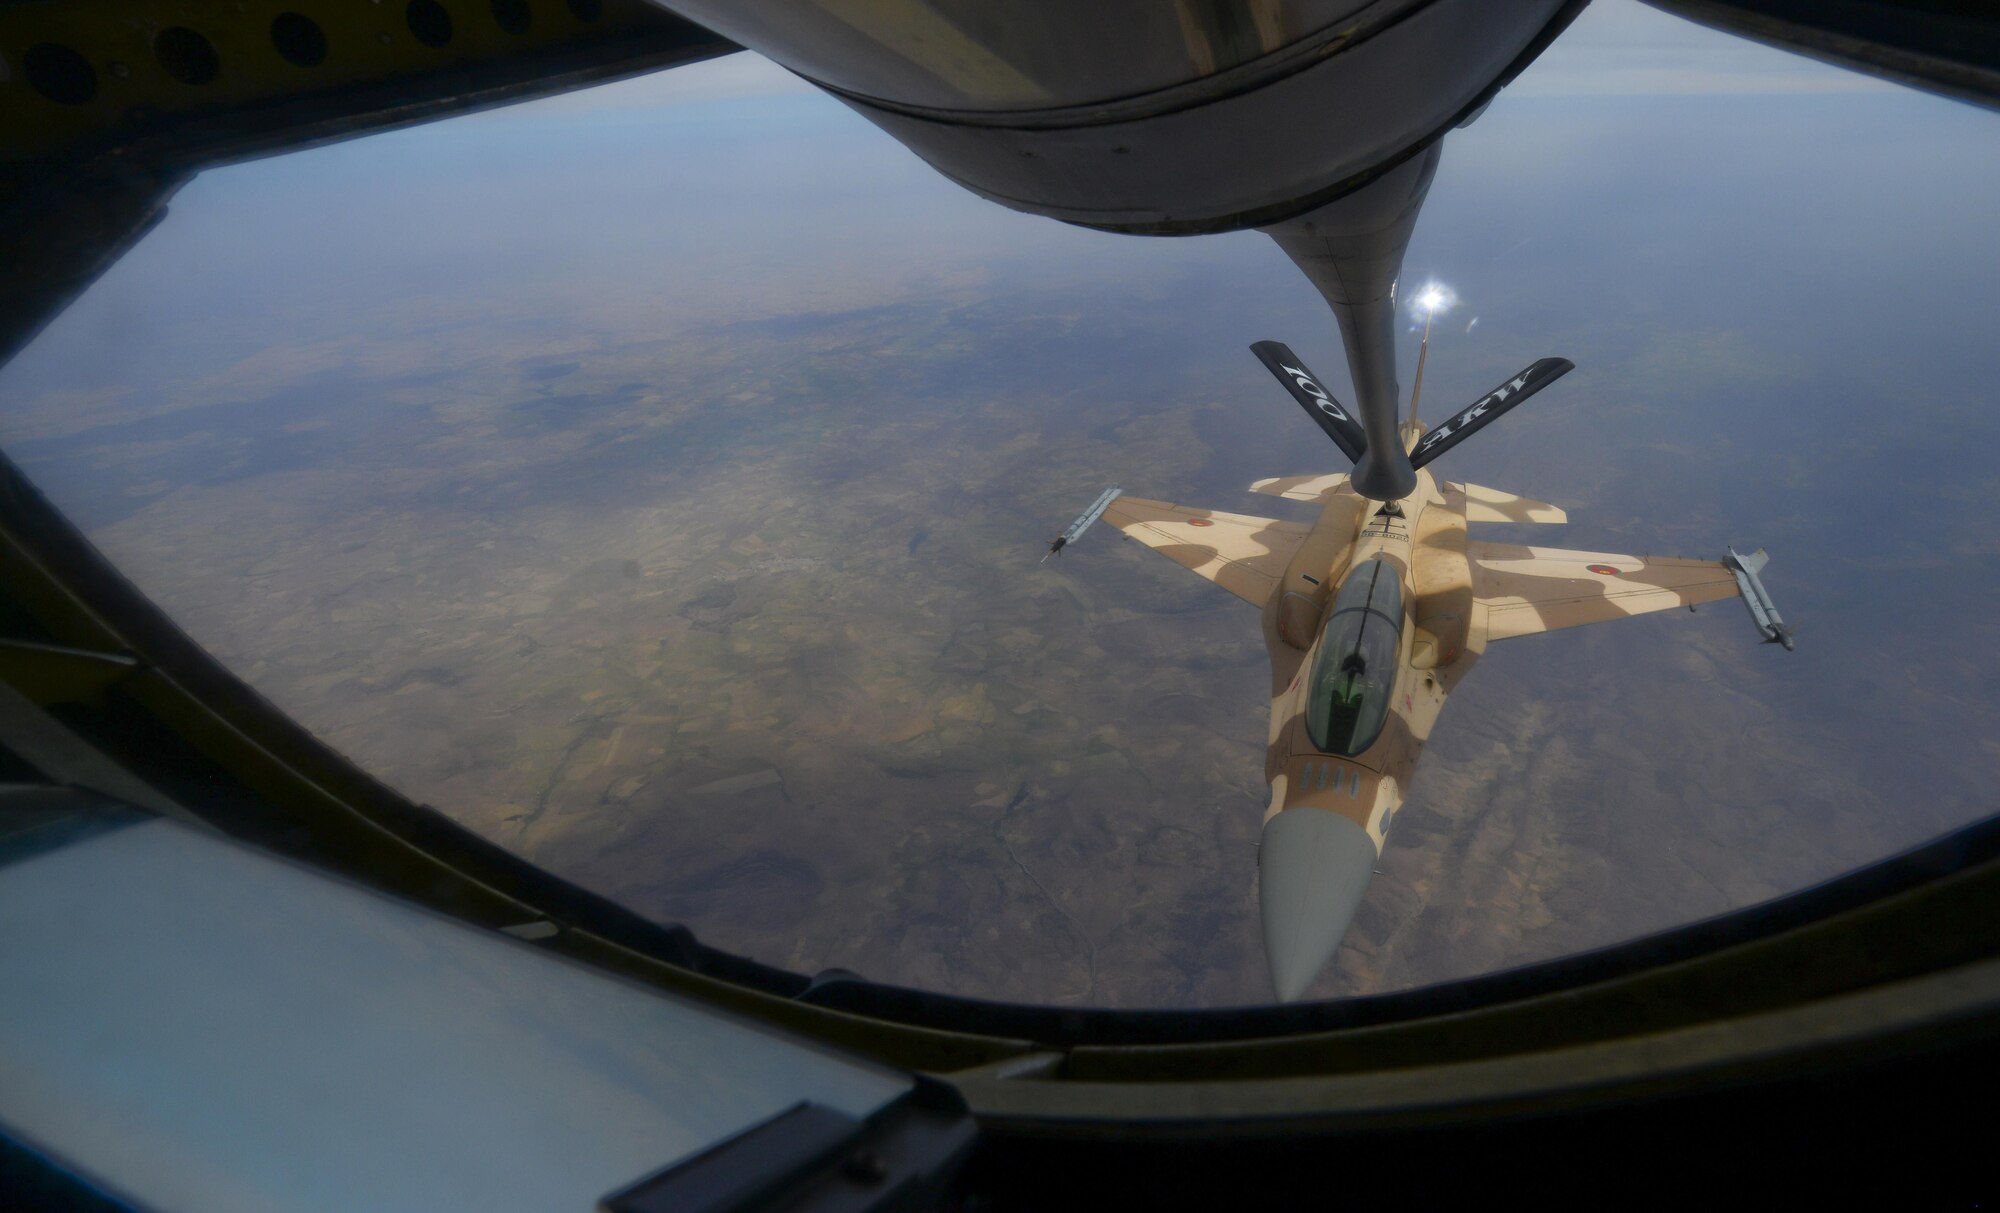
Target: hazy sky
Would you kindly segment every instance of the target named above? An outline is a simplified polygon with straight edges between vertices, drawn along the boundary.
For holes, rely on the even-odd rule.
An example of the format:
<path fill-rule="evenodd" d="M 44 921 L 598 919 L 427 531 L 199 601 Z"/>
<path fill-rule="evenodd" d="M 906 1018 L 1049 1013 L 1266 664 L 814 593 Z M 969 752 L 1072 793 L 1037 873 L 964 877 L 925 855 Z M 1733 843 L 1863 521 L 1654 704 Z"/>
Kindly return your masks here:
<path fill-rule="evenodd" d="M 326 324 L 336 308 L 486 280 L 498 289 L 599 288 L 620 277 L 665 301 L 691 281 L 712 307 L 788 282 L 802 295 L 838 275 L 858 294 L 920 266 L 1002 272 L 1016 250 L 1035 255 L 1037 272 L 1166 274 L 1209 263 L 1288 279 L 1274 253 L 1252 234 L 1177 242 L 1106 237 L 1011 213 L 955 189 L 870 125 L 766 60 L 742 53 L 626 82 L 207 173 L 180 193 L 166 222 L 3 374 L 15 386 L 202 371 L 264 339 L 250 324 L 236 347 L 209 325 L 199 349 L 160 336 L 192 308 L 253 318 L 290 305 Z M 1842 260 L 1883 258 L 1891 273 L 1856 264 L 1855 275 L 1911 281 L 1921 272 L 1963 270 L 1961 280 L 1938 282 L 1941 298 L 1978 283 L 1988 263 L 1979 250 L 1917 270 L 1905 233 L 1855 230 L 1907 195 L 1911 225 L 1958 224 L 1969 238 L 1981 217 L 1967 202 L 1995 183 L 1989 118 L 1979 112 L 1714 33 L 1634 3 L 1594 3 L 1470 131 L 1452 136 L 1409 265 L 1462 276 L 1469 267 L 1440 251 L 1491 261 L 1530 235 L 1520 208 L 1570 207 L 1584 219 L 1564 230 L 1579 243 L 1638 227 L 1672 245 L 1683 278 L 1761 250 L 1778 271 L 1756 285 L 1716 281 L 1714 305 L 1783 308 L 1791 291 L 1828 301 L 1806 278 L 1836 243 Z M 1541 250 L 1568 272 L 1584 249 Z M 1953 326 L 1933 314 L 1923 328 L 1937 334 Z"/>

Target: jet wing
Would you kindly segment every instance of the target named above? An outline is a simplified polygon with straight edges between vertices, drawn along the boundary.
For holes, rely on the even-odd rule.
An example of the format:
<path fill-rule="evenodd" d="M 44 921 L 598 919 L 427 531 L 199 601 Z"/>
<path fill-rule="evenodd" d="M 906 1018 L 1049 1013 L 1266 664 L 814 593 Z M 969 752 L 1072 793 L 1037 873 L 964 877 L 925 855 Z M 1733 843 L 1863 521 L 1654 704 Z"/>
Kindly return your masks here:
<path fill-rule="evenodd" d="M 1312 528 L 1305 524 L 1187 507 L 1121 495 L 1103 512 L 1103 520 L 1255 606 L 1263 607 L 1282 579 L 1289 561 Z"/>
<path fill-rule="evenodd" d="M 1737 596 L 1740 592 L 1734 573 L 1721 562 L 1664 557 L 1645 557 L 1471 541 L 1468 545 L 1475 601 L 1484 611 L 1488 639 L 1494 640 L 1599 622 Z"/>

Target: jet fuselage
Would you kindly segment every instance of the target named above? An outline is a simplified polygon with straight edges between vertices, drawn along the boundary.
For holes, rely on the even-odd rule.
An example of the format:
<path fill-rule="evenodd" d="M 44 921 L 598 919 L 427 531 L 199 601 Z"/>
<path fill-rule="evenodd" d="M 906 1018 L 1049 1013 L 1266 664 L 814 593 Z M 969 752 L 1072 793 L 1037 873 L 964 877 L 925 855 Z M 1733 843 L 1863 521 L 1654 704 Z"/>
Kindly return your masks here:
<path fill-rule="evenodd" d="M 1327 493 L 1319 520 L 1288 566 L 1282 586 L 1267 608 L 1266 639 L 1273 665 L 1273 690 L 1266 775 L 1273 791 L 1266 818 L 1300 807 L 1337 813 L 1363 827 L 1379 851 L 1447 694 L 1476 656 L 1466 651 L 1473 585 L 1467 556 L 1464 495 L 1457 485 L 1440 486 L 1428 470 L 1419 470 L 1415 491 L 1392 504 L 1368 501 L 1342 485 Z M 1355 576 L 1372 572 L 1377 563 L 1397 576 L 1394 664 L 1385 692 L 1384 717 L 1379 733 L 1355 754 L 1320 745 L 1309 725 L 1314 669 L 1342 655 L 1328 654 L 1330 612 Z"/>

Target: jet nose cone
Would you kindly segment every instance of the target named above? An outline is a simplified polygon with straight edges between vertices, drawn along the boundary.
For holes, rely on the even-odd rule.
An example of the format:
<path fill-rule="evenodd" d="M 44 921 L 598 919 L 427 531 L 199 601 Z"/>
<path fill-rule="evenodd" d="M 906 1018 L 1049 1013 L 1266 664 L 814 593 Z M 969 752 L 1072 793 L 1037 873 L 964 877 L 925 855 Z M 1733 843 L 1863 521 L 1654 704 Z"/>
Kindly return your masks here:
<path fill-rule="evenodd" d="M 1301 996 L 1340 943 L 1365 893 L 1378 854 L 1373 840 L 1357 823 L 1336 813 L 1311 807 L 1282 811 L 1264 826 L 1259 854 L 1260 898 L 1266 952 L 1278 1000 L 1290 1003 Z"/>

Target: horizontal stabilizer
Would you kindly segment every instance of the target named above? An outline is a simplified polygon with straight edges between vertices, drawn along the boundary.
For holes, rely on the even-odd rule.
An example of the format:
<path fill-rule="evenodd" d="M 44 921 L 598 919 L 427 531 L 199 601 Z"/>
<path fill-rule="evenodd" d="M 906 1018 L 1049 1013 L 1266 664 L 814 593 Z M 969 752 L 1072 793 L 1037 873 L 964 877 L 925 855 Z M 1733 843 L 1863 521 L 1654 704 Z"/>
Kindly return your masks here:
<path fill-rule="evenodd" d="M 1248 488 L 1252 491 L 1299 501 L 1322 503 L 1332 494 L 1348 487 L 1349 477 L 1343 473 L 1316 475 L 1299 475 L 1264 479 L 1254 482 Z"/>
<path fill-rule="evenodd" d="M 1487 393 L 1473 404 L 1426 433 L 1411 453 L 1410 460 L 1413 467 L 1421 468 L 1575 367 L 1573 363 L 1563 358 L 1546 358 L 1538 361 L 1516 376 Z"/>
<path fill-rule="evenodd" d="M 1250 349 L 1274 375 L 1315 422 L 1351 461 L 1359 461 L 1366 450 L 1366 439 L 1358 420 L 1336 402 L 1291 350 L 1281 342 L 1265 341 L 1253 344 Z"/>
<path fill-rule="evenodd" d="M 1566 512 L 1557 506 L 1482 486 L 1468 483 L 1457 486 L 1465 495 L 1465 517 L 1468 522 L 1497 523 L 1531 523 L 1560 524 L 1568 522 Z"/>

